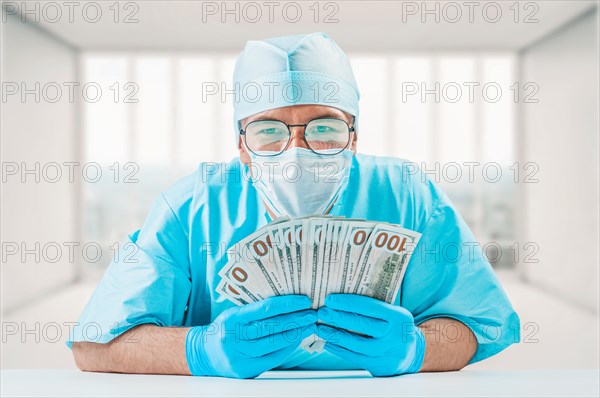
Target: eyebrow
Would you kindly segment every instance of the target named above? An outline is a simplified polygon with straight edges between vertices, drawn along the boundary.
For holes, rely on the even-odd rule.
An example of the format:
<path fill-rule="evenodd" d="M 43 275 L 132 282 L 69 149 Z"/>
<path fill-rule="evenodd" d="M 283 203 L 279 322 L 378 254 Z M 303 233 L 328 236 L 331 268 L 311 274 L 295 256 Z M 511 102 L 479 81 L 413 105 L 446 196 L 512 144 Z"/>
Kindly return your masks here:
<path fill-rule="evenodd" d="M 347 120 L 346 119 L 345 115 L 340 115 L 336 113 L 333 111 L 326 110 L 324 111 L 317 112 L 313 115 L 309 121 L 312 120 L 320 118 L 338 118 L 343 120 Z M 271 120 L 279 121 L 285 124 L 287 124 L 286 122 L 278 118 L 274 117 L 265 116 L 261 116 L 254 119 L 245 124 L 247 125 L 252 122 L 256 121 Z"/>

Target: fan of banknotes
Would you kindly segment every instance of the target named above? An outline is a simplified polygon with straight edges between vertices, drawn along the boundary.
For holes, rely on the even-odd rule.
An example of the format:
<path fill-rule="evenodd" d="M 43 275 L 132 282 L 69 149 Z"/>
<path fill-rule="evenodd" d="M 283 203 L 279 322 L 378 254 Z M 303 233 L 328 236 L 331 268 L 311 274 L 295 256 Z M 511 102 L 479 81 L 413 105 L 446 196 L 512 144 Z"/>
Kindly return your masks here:
<path fill-rule="evenodd" d="M 312 216 L 298 219 L 279 218 L 229 248 L 227 262 L 219 273 L 221 280 L 217 287 L 218 293 L 235 304 L 242 305 L 262 300 L 269 297 L 290 294 L 303 294 L 310 298 L 315 309 L 324 305 L 325 296 L 332 293 L 350 293 L 368 296 L 390 303 L 394 302 L 399 291 L 410 257 L 420 238 L 421 234 L 396 225 L 342 217 Z M 301 342 L 301 347 L 311 353 L 322 351 L 326 342 L 313 334 Z"/>
<path fill-rule="evenodd" d="M 290 294 L 303 294 L 310 298 L 315 309 L 323 306 L 326 295 L 333 293 L 350 293 L 368 296 L 390 303 L 396 299 L 408 263 L 421 235 L 414 231 L 390 224 L 342 217 L 313 216 L 300 219 L 278 218 L 228 249 L 228 261 L 219 273 L 221 280 L 217 288 L 218 293 L 239 306 L 274 296 Z"/>

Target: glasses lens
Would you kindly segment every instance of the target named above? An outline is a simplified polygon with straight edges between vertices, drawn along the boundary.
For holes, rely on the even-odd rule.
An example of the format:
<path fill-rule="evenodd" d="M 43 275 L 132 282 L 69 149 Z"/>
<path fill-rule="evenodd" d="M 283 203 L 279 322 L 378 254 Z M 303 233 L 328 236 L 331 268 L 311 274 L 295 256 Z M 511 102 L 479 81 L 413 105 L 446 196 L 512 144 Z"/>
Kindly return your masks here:
<path fill-rule="evenodd" d="M 278 121 L 264 120 L 251 122 L 246 128 L 246 144 L 251 151 L 257 153 L 257 152 L 266 151 L 281 152 L 286 146 L 289 140 L 289 131 L 287 127 L 284 123 Z"/>
<path fill-rule="evenodd" d="M 306 141 L 312 150 L 318 153 L 330 153 L 334 150 L 341 151 L 347 147 L 350 135 L 349 128 L 345 121 L 339 119 L 325 118 L 312 120 L 307 126 L 305 132 Z"/>

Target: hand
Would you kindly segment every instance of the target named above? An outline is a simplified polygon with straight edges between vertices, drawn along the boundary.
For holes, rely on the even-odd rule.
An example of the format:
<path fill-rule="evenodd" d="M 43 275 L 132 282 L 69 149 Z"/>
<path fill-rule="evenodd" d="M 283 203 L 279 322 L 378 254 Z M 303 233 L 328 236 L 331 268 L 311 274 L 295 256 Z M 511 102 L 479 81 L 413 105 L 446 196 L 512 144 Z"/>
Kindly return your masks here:
<path fill-rule="evenodd" d="M 218 376 L 240 378 L 252 378 L 279 365 L 299 346 L 303 339 L 314 333 L 317 316 L 315 310 L 310 310 L 311 302 L 307 296 L 288 295 L 269 298 L 262 301 L 228 309 L 222 313 L 209 325 L 193 327 L 188 331 L 186 338 L 186 356 L 190 372 L 197 376 Z"/>
<path fill-rule="evenodd" d="M 335 355 L 369 371 L 374 376 L 388 376 L 406 373 L 414 373 L 419 371 L 423 363 L 425 351 L 425 338 L 419 328 L 415 326 L 412 314 L 404 308 L 391 305 L 376 299 L 364 296 L 349 294 L 332 294 L 325 298 L 325 306 L 318 309 L 318 320 L 329 325 L 317 324 L 317 335 L 326 341 L 325 349 Z"/>

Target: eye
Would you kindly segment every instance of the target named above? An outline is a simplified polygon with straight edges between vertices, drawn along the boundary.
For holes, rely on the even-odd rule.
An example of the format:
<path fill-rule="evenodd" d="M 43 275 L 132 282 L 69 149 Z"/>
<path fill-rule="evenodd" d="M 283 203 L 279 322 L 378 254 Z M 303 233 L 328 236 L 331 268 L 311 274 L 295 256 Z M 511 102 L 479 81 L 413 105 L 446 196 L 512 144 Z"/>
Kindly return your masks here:
<path fill-rule="evenodd" d="M 318 125 L 317 127 L 316 125 L 314 131 L 318 133 L 324 133 L 332 131 L 332 130 L 329 126 L 323 125 Z"/>
<path fill-rule="evenodd" d="M 268 135 L 281 134 L 281 130 L 277 128 L 266 128 L 258 131 L 259 135 L 260 134 Z"/>

